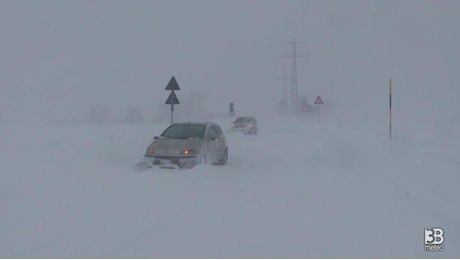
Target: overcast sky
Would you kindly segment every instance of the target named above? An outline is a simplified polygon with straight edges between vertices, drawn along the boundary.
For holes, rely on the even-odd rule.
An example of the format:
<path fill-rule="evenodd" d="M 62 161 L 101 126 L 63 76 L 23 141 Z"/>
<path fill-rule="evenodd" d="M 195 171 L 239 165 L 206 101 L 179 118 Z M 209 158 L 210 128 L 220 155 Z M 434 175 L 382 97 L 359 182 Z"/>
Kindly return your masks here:
<path fill-rule="evenodd" d="M 103 0 L 54 1 L 48 0 L 30 1 L 0 0 L 0 108 L 4 121 L 17 122 L 42 122 L 76 117 L 84 118 L 91 104 L 103 104 L 120 113 L 130 106 L 137 105 L 153 115 L 169 94 L 163 89 L 174 74 L 182 89 L 178 94 L 179 99 L 195 91 L 206 91 L 208 110 L 227 112 L 229 102 L 234 102 L 237 110 L 249 113 L 259 113 L 274 107 L 282 95 L 282 69 L 290 70 L 290 60 L 279 57 L 290 52 L 290 46 L 286 43 L 295 38 L 307 44 L 298 49 L 310 57 L 298 59 L 299 95 L 306 95 L 313 98 L 319 95 L 339 108 L 340 112 L 360 118 L 385 117 L 387 112 L 388 78 L 393 77 L 395 105 L 400 117 L 421 114 L 435 115 L 458 110 L 460 41 L 458 26 L 460 22 L 460 1 L 453 1 L 317 0 L 249 0 L 135 1 Z"/>

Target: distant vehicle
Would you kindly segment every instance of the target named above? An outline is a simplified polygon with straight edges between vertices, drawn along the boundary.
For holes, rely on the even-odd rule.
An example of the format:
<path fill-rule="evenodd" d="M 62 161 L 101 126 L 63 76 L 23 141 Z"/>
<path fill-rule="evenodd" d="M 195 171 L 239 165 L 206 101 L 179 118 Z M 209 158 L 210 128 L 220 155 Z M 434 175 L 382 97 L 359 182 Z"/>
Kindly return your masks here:
<path fill-rule="evenodd" d="M 155 136 L 153 141 L 147 148 L 145 155 L 145 160 L 150 168 L 156 165 L 163 167 L 172 167 L 177 166 L 180 168 L 192 168 L 198 164 L 207 164 L 205 163 L 224 165 L 228 159 L 228 149 L 225 136 L 220 126 L 212 122 L 206 122 L 204 123 L 174 123 L 167 127 L 160 136 Z"/>
<path fill-rule="evenodd" d="M 253 134 L 253 135 L 257 134 L 259 129 L 258 124 L 256 118 L 252 116 L 247 116 L 249 117 L 238 117 L 233 121 L 232 126 L 232 131 L 237 131 L 242 132 L 246 134 Z"/>

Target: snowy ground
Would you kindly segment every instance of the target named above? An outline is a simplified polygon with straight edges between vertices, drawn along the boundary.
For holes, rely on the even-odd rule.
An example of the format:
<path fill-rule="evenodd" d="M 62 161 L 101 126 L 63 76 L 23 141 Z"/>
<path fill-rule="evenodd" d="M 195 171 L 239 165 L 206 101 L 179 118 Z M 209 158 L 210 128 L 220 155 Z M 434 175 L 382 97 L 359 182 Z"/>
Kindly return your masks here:
<path fill-rule="evenodd" d="M 355 258 L 368 257 L 429 258 L 460 257 L 460 207 L 458 201 L 460 197 L 460 138 L 460 119 L 452 117 L 441 127 L 436 121 L 402 122 L 395 128 L 393 142 L 388 142 L 387 126 L 381 122 L 348 123 L 324 119 L 318 124 L 314 118 L 259 118 L 260 135 L 227 134 L 229 161 L 227 166 L 199 166 L 190 170 L 154 169 L 142 172 L 134 171 L 134 166 L 142 157 L 147 144 L 167 125 L 57 126 L 0 126 L 0 258 L 266 258 Z M 424 253 L 424 227 L 441 226 L 445 231 L 445 251 L 441 253 Z M 216 119 L 224 129 L 230 125 L 228 120 Z"/>

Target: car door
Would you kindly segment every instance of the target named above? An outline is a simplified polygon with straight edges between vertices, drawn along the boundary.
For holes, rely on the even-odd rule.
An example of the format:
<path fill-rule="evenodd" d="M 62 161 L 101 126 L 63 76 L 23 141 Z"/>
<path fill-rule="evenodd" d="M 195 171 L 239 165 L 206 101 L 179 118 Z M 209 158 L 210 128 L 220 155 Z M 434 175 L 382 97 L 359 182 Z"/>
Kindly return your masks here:
<path fill-rule="evenodd" d="M 214 128 L 211 125 L 206 132 L 205 139 L 207 150 L 207 152 L 206 153 L 208 162 L 212 162 L 216 161 L 216 155 L 215 157 L 216 152 L 217 134 Z"/>
<path fill-rule="evenodd" d="M 224 153 L 226 146 L 225 136 L 224 136 L 223 132 L 219 127 L 215 125 L 214 128 L 217 135 L 216 146 L 216 153 L 218 157 L 218 160 L 221 159 Z"/>

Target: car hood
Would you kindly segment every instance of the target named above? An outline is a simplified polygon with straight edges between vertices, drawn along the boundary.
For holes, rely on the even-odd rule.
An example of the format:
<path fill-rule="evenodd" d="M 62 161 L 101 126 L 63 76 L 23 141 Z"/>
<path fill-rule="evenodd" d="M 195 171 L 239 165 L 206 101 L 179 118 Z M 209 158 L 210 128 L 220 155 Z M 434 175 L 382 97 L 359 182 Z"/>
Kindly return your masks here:
<path fill-rule="evenodd" d="M 148 148 L 152 148 L 155 150 L 174 150 L 193 149 L 197 150 L 198 153 L 203 143 L 203 139 L 175 139 L 163 137 L 158 138 L 160 139 L 155 140 L 150 144 Z"/>

